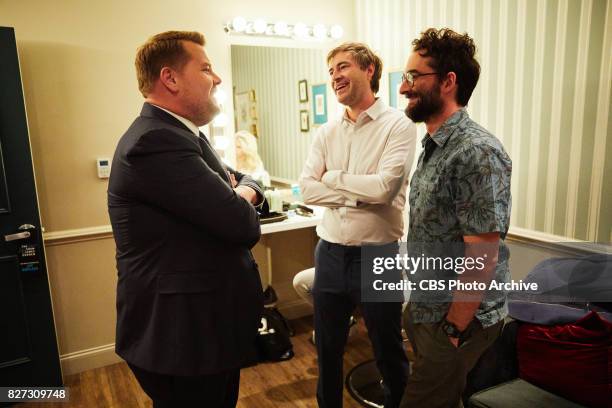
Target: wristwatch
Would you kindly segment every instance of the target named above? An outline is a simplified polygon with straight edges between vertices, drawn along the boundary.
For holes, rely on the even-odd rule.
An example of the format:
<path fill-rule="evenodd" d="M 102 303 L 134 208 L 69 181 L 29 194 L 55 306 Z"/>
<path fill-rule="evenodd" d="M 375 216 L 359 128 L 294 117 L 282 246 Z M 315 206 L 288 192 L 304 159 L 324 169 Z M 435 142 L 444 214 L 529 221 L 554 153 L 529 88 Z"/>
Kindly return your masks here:
<path fill-rule="evenodd" d="M 463 333 L 463 332 L 458 329 L 457 326 L 445 319 L 441 322 L 441 327 L 444 333 L 449 337 L 456 338 L 460 338 Z"/>

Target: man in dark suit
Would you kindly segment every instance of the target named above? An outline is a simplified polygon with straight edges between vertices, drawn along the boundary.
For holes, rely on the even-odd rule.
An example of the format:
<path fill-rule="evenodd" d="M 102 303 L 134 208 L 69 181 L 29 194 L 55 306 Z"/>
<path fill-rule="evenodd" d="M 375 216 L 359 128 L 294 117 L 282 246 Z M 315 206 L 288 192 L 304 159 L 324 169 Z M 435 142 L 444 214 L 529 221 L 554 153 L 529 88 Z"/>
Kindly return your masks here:
<path fill-rule="evenodd" d="M 205 39 L 200 33 L 171 31 L 152 36 L 137 52 L 136 63 L 139 88 L 146 99 L 140 115 L 121 138 L 115 152 L 108 192 L 108 205 L 117 251 L 118 284 L 117 289 L 117 329 L 116 352 L 127 361 L 143 389 L 152 399 L 155 407 L 234 407 L 237 401 L 240 367 L 256 336 L 263 305 L 261 284 L 256 264 L 250 250 L 260 238 L 260 226 L 255 206 L 263 202 L 263 193 L 252 179 L 225 166 L 198 127 L 210 122 L 219 111 L 213 95 L 221 80 L 214 72 L 204 49 Z"/>

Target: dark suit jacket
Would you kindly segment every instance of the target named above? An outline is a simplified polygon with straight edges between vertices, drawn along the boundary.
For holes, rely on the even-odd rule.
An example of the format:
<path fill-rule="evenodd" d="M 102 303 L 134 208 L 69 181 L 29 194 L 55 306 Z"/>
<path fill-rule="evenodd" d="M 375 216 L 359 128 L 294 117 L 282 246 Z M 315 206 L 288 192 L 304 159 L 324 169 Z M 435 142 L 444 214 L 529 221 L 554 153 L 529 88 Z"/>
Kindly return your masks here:
<path fill-rule="evenodd" d="M 208 143 L 200 140 L 178 120 L 162 110 L 145 102 L 140 115 L 121 138 L 114 156 L 108 191 L 108 207 L 117 249 L 116 255 L 118 272 L 116 352 L 128 362 L 151 372 L 174 375 L 197 375 L 217 373 L 239 367 L 245 354 L 254 343 L 263 305 L 260 277 L 250 250 L 260 238 L 260 227 L 257 212 L 253 206 L 234 192 L 230 185 L 226 170 L 233 172 L 239 182 L 261 191 L 252 179 L 223 166 Z"/>

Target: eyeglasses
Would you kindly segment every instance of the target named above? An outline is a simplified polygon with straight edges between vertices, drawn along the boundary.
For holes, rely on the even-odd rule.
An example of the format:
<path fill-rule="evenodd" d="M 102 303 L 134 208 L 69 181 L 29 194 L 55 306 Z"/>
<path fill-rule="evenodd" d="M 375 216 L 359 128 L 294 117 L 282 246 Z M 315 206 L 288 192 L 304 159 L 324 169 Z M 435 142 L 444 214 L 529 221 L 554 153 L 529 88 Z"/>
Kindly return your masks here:
<path fill-rule="evenodd" d="M 404 72 L 402 75 L 402 80 L 412 87 L 413 85 L 414 87 L 414 83 L 419 77 L 431 75 L 436 75 L 440 74 L 436 72 L 426 73 L 420 73 Z"/>

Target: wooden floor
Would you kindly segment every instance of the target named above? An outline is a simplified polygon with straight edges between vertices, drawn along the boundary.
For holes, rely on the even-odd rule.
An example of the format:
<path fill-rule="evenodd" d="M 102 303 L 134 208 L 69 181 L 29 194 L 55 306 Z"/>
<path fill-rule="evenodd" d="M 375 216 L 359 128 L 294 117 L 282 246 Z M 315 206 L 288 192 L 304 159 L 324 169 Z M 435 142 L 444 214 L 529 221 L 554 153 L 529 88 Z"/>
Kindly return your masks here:
<path fill-rule="evenodd" d="M 292 321 L 296 334 L 292 339 L 295 355 L 293 359 L 283 362 L 262 364 L 242 370 L 238 408 L 293 407 L 317 407 L 315 395 L 317 376 L 316 352 L 314 346 L 309 340 L 312 330 L 311 317 Z M 152 403 L 140 388 L 125 362 L 112 365 L 69 376 L 65 379 L 65 385 L 70 388 L 70 403 L 31 403 L 15 405 L 20 408 L 137 408 L 152 407 Z M 372 351 L 362 319 L 358 320 L 357 333 L 349 338 L 346 349 L 344 370 L 346 374 L 356 364 L 372 358 Z M 344 390 L 344 407 L 351 408 L 361 407 Z"/>

